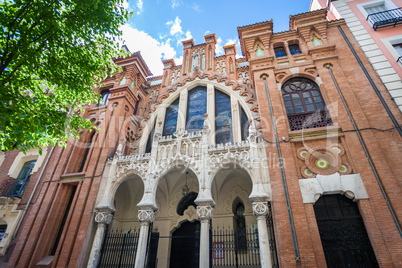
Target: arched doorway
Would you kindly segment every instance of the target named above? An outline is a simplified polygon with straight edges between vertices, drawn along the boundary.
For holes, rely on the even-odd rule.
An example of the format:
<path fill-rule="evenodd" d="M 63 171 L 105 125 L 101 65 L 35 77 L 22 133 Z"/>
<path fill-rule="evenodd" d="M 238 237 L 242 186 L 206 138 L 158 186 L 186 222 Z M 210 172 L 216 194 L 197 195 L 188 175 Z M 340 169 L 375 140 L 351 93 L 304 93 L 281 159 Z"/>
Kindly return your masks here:
<path fill-rule="evenodd" d="M 153 232 L 159 232 L 159 241 L 157 251 L 157 259 L 158 267 L 198 267 L 199 249 L 199 239 L 200 225 L 196 211 L 196 207 L 194 200 L 197 198 L 199 186 L 196 174 L 190 169 L 181 164 L 177 164 L 162 176 L 158 184 L 155 197 L 158 208 L 155 214 L 155 219 L 153 225 Z M 197 242 L 194 240 L 197 232 Z M 190 260 L 192 264 L 189 266 Z"/>
<path fill-rule="evenodd" d="M 363 268 L 379 267 L 362 219 L 358 207 L 356 203 L 342 195 L 324 195 L 315 203 L 314 208 L 319 231 L 324 252 L 328 268 L 339 267 L 359 267 Z"/>
<path fill-rule="evenodd" d="M 114 204 L 115 210 L 112 222 L 108 225 L 101 249 L 98 267 L 132 267 L 134 266 L 139 238 L 140 223 L 137 216 L 138 212 L 137 204 L 139 203 L 144 193 L 144 185 L 142 179 L 135 175 L 129 175 L 130 177 L 121 184 L 116 191 L 114 198 Z M 148 257 L 149 261 L 152 258 Z"/>
<path fill-rule="evenodd" d="M 170 268 L 199 268 L 200 237 L 200 223 L 201 222 L 197 221 L 192 222 L 186 221 L 181 224 L 179 228 L 175 230 L 172 234 L 171 250 L 170 261 Z"/>

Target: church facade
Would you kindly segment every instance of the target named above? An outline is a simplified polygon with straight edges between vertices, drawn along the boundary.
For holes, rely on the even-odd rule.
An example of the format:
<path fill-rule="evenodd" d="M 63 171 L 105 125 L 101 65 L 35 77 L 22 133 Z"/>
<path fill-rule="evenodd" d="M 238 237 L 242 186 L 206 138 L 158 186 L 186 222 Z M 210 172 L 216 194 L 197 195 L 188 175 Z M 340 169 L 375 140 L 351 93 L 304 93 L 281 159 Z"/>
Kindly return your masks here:
<path fill-rule="evenodd" d="M 193 40 L 183 41 L 183 65 L 176 65 L 173 59 L 164 60 L 163 76 L 153 77 L 139 51 L 114 60 L 122 71 L 104 81 L 102 88 L 97 89 L 102 98 L 99 103 L 87 107 L 83 115 L 101 130 L 92 132 L 82 131 L 79 141 L 71 139 L 66 148 L 48 148 L 35 171 L 27 181 L 21 204 L 13 205 L 23 213 L 20 226 L 12 235 L 3 263 L 11 267 L 63 267 L 67 266 L 90 267 L 333 267 L 397 267 L 402 265 L 401 196 L 401 113 L 367 59 L 343 20 L 328 21 L 326 9 L 290 16 L 289 31 L 274 33 L 272 21 L 237 27 L 243 58 L 236 58 L 236 45 L 224 46 L 224 55 L 215 56 L 216 34 L 205 35 L 205 43 L 195 45 Z M 14 161 L 11 155 L 6 155 L 0 169 L 6 171 Z M 382 94 L 381 101 L 375 90 Z"/>

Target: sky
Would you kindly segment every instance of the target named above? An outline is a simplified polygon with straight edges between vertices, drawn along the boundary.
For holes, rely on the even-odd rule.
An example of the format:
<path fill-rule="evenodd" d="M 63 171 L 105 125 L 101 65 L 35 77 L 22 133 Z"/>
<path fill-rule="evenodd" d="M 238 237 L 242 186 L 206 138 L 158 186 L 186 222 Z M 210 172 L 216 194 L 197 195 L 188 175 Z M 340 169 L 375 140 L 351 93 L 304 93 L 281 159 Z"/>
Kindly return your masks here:
<path fill-rule="evenodd" d="M 190 39 L 194 40 L 195 45 L 205 42 L 204 35 L 215 33 L 218 43 L 216 47 L 216 56 L 223 55 L 223 46 L 236 43 L 238 56 L 242 56 L 238 36 L 237 27 L 248 25 L 273 19 L 274 27 L 274 33 L 289 30 L 289 15 L 307 12 L 310 4 L 310 0 L 245 0 L 241 1 L 237 0 L 228 1 L 220 0 L 205 0 L 201 1 L 181 0 L 129 0 L 123 5 L 134 14 L 131 18 L 121 29 L 123 33 L 122 40 L 131 52 L 139 51 L 150 69 L 154 76 L 161 75 L 163 69 L 162 60 L 174 58 L 176 65 L 182 64 L 183 48 L 182 41 Z"/>

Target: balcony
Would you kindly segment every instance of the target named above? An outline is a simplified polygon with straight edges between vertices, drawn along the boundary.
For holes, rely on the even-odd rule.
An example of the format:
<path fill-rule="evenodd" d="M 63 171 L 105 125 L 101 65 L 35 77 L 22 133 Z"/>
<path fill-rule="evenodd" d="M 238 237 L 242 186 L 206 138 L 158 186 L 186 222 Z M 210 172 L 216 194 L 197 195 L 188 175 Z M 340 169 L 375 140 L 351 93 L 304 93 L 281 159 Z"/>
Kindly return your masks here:
<path fill-rule="evenodd" d="M 23 181 L 15 179 L 8 179 L 4 180 L 0 187 L 0 197 L 14 197 L 21 198 L 24 190 L 27 183 Z"/>
<path fill-rule="evenodd" d="M 398 63 L 402 65 L 402 56 L 400 56 L 397 60 Z"/>
<path fill-rule="evenodd" d="M 370 13 L 367 17 L 367 22 L 368 20 L 371 24 L 374 30 L 392 27 L 402 24 L 402 8 L 401 7 L 394 9 L 380 12 L 371 14 Z"/>

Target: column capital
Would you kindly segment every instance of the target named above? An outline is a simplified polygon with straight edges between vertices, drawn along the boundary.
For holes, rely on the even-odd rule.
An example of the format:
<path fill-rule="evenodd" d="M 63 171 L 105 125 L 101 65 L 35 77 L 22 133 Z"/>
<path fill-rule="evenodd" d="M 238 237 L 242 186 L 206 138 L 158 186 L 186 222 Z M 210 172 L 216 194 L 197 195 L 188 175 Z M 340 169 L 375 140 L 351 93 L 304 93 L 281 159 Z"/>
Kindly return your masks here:
<path fill-rule="evenodd" d="M 113 216 L 111 212 L 96 212 L 95 218 L 94 219 L 96 223 L 100 224 L 104 224 L 108 225 L 112 222 Z"/>
<path fill-rule="evenodd" d="M 252 205 L 253 210 L 253 214 L 258 217 L 259 216 L 266 216 L 268 213 L 268 203 L 266 202 L 253 202 Z"/>
<path fill-rule="evenodd" d="M 206 220 L 212 219 L 213 215 L 213 208 L 209 205 L 206 205 L 202 206 L 197 206 L 197 214 L 199 218 L 201 221 Z"/>
<path fill-rule="evenodd" d="M 154 210 L 150 209 L 145 209 L 147 210 L 139 210 L 138 213 L 138 218 L 141 223 L 151 223 L 153 222 L 155 218 L 155 214 Z"/>

